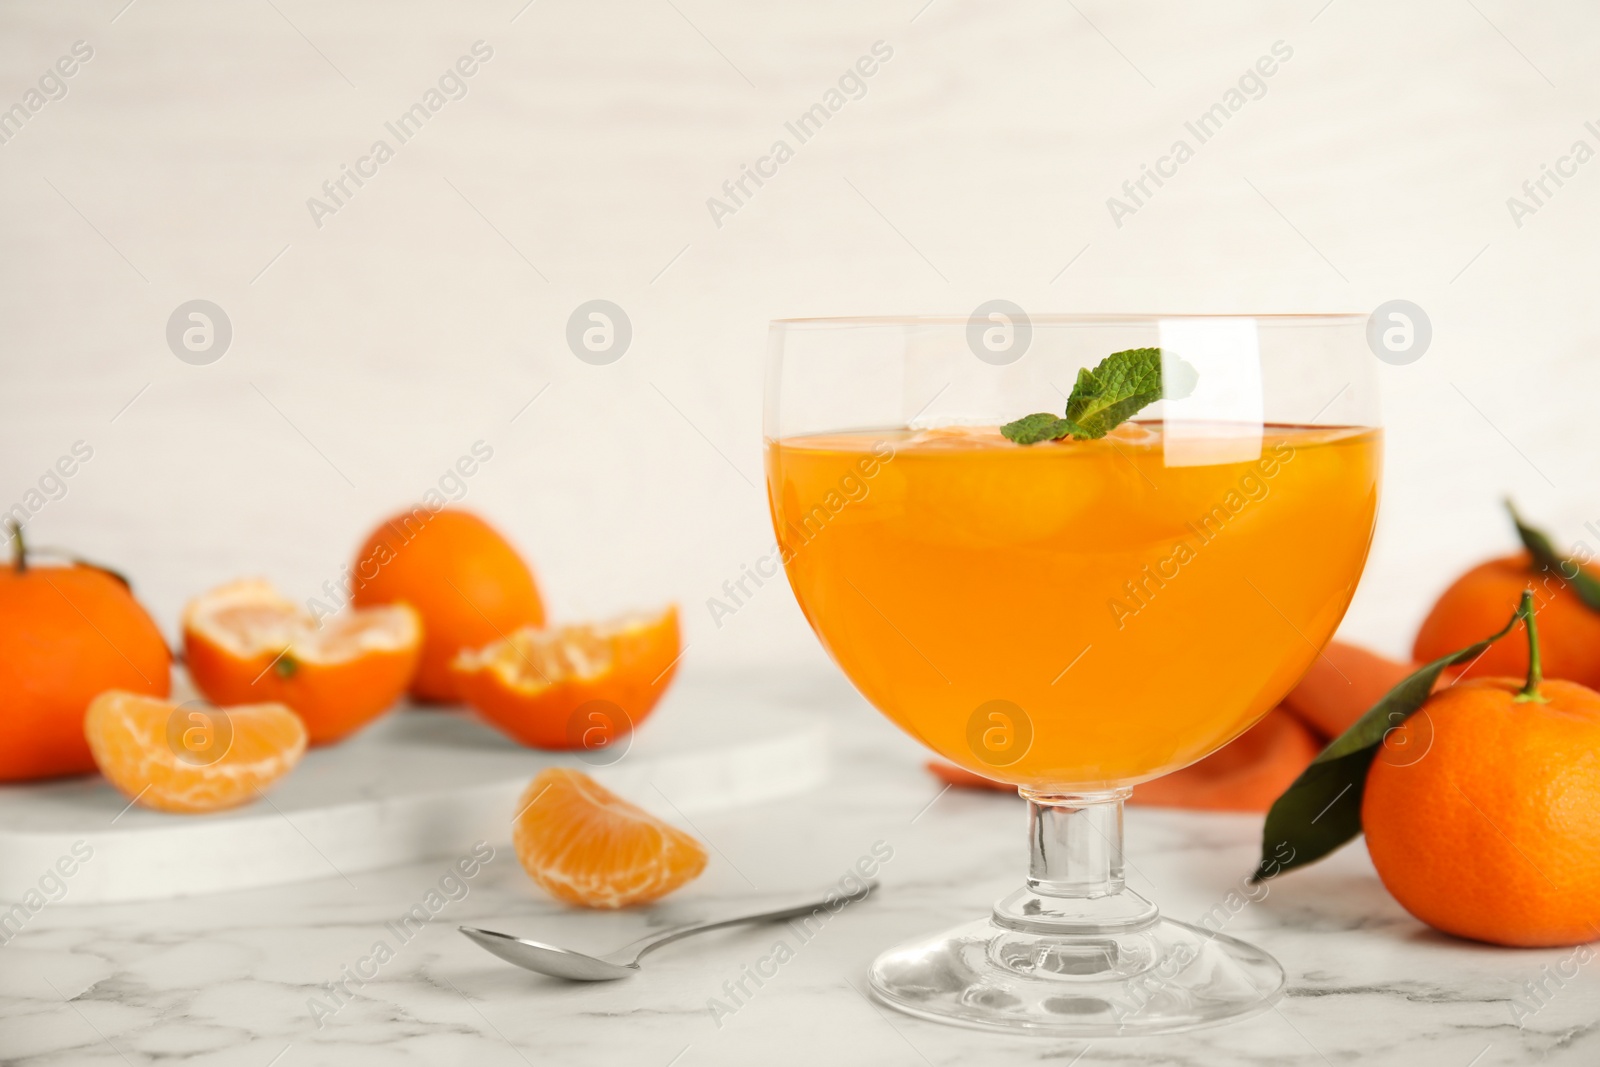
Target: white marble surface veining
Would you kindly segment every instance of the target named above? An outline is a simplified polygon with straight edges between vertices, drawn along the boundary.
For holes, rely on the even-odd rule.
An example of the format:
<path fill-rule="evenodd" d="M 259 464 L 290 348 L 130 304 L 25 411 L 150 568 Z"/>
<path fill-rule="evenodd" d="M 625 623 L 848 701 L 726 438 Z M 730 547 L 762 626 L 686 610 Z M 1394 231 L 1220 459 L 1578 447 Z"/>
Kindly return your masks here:
<path fill-rule="evenodd" d="M 72 906 L 70 897 L 46 907 L 0 950 L 0 1060 L 8 1064 L 144 1064 L 175 1059 L 193 1065 L 430 1064 L 545 1064 L 699 1067 L 715 1064 L 1249 1064 L 1317 1067 L 1358 1062 L 1426 1067 L 1492 1067 L 1515 1063 L 1592 1064 L 1600 1060 L 1600 969 L 1567 950 L 1511 951 L 1445 938 L 1416 923 L 1382 890 L 1360 844 L 1273 884 L 1264 899 L 1241 905 L 1240 881 L 1255 859 L 1257 818 L 1133 808 L 1128 819 L 1130 882 L 1173 916 L 1193 921 L 1237 909 L 1221 928 L 1274 952 L 1289 974 L 1288 994 L 1268 1013 L 1234 1025 L 1170 1037 L 1083 1042 L 997 1037 L 888 1014 L 862 997 L 864 967 L 885 946 L 977 915 L 1022 876 L 1022 805 L 1007 796 L 940 790 L 921 768 L 922 754 L 835 680 L 814 674 L 744 681 L 813 705 L 831 721 L 839 749 L 828 786 L 790 801 L 696 819 L 695 827 L 714 848 L 707 875 L 652 911 L 613 914 L 570 912 L 541 896 L 506 850 L 440 892 L 445 861 L 279 888 L 133 905 Z M 878 840 L 893 847 L 880 898 L 843 910 L 807 942 L 783 926 L 707 935 L 660 951 L 639 977 L 616 983 L 570 986 L 513 969 L 466 942 L 453 928 L 463 921 L 601 951 L 631 940 L 647 928 L 733 908 L 757 895 L 832 883 Z M 781 938 L 794 954 L 744 1002 L 734 1006 L 724 986 L 771 952 Z M 442 904 L 426 925 L 396 923 L 413 906 L 427 907 Z M 326 986 L 343 980 L 352 995 L 333 997 Z M 381 940 L 393 957 L 379 964 L 373 948 Z M 717 1019 L 711 998 L 737 1009 Z"/>

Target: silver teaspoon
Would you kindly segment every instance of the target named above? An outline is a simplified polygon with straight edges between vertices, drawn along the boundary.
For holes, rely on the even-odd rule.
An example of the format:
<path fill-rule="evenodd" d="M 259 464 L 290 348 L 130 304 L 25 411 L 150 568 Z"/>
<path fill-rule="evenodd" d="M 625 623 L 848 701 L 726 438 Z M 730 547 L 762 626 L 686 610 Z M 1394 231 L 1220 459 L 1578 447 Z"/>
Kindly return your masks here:
<path fill-rule="evenodd" d="M 479 928 L 460 926 L 459 931 L 493 955 L 525 969 L 572 981 L 604 981 L 628 977 L 640 971 L 639 959 L 655 949 L 693 934 L 737 925 L 775 921 L 806 916 L 820 909 L 829 914 L 838 908 L 830 908 L 826 898 L 812 897 L 806 901 L 715 920 L 685 924 L 653 933 L 603 956 L 594 956 L 546 943 Z M 833 894 L 835 904 L 862 901 L 877 888 L 877 881 L 868 881 L 863 889 L 849 895 Z"/>

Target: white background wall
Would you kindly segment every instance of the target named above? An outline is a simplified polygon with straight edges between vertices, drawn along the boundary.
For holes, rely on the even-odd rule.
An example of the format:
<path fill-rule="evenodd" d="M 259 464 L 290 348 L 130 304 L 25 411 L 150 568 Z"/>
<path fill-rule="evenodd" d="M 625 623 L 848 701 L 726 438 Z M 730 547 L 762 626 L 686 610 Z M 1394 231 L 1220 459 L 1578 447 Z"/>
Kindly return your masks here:
<path fill-rule="evenodd" d="M 78 39 L 95 55 L 0 153 L 0 508 L 14 503 L 79 438 L 95 455 L 32 520 L 33 537 L 121 565 L 169 634 L 185 597 L 228 578 L 258 572 L 304 597 L 337 572 L 378 517 L 421 494 L 478 438 L 496 450 L 464 499 L 512 534 L 534 561 L 557 617 L 586 617 L 675 598 L 685 605 L 693 658 L 703 663 L 815 661 L 819 654 L 786 588 L 774 585 L 717 630 L 704 602 L 771 540 L 760 478 L 760 382 L 766 320 L 810 313 L 955 312 L 999 296 L 1035 311 L 1367 310 L 1392 297 L 1417 301 L 1433 318 L 1434 347 L 1415 365 L 1381 368 L 1390 430 L 1385 500 L 1376 550 L 1345 634 L 1399 652 L 1437 590 L 1465 565 L 1513 544 L 1497 500 L 1507 492 L 1569 540 L 1600 515 L 1596 280 L 1600 162 L 1590 162 L 1519 229 L 1505 200 L 1564 152 L 1600 114 L 1594 6 L 1473 0 L 1180 4 L 925 1 L 737 4 L 721 0 L 545 0 L 458 4 L 99 0 L 10 6 L 0 13 L 0 108 L 14 103 Z M 1279 39 L 1294 58 L 1149 204 L 1116 228 L 1106 202 Z M 736 215 L 715 227 L 705 202 L 880 39 L 894 59 Z M 305 203 L 481 38 L 494 57 L 339 213 L 315 227 Z M 593 368 L 570 355 L 562 334 L 571 309 L 596 296 L 617 301 L 633 319 L 634 344 L 618 364 Z M 163 339 L 172 309 L 197 296 L 221 304 L 234 324 L 232 348 L 209 367 L 180 363 Z"/>

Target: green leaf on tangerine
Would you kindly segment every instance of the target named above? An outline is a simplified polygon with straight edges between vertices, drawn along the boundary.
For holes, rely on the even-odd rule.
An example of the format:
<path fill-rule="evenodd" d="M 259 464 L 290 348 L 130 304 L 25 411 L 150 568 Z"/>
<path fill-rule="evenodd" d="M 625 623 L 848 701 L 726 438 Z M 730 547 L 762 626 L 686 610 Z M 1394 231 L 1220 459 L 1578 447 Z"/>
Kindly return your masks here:
<path fill-rule="evenodd" d="M 1526 597 L 1503 629 L 1490 637 L 1430 663 L 1403 679 L 1349 728 L 1326 747 L 1270 808 L 1263 827 L 1262 858 L 1249 880 L 1257 883 L 1326 856 L 1361 833 L 1361 809 L 1367 773 L 1383 739 L 1424 705 L 1444 670 L 1475 659 L 1532 612 L 1531 597 Z"/>
<path fill-rule="evenodd" d="M 1537 568 L 1553 574 L 1570 586 L 1584 605 L 1595 612 L 1600 612 L 1600 580 L 1582 568 L 1576 560 L 1559 556 L 1550 539 L 1543 531 L 1525 524 L 1511 501 L 1507 500 L 1506 505 L 1521 540 Z"/>

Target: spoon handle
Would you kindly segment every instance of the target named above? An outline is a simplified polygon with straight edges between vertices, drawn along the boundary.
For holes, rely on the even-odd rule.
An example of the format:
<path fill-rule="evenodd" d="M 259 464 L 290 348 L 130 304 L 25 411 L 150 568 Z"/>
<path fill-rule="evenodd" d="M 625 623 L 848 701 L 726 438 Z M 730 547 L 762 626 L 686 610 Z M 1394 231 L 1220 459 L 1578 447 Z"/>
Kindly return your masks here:
<path fill-rule="evenodd" d="M 691 923 L 669 928 L 649 935 L 602 957 L 606 961 L 625 966 L 633 966 L 648 952 L 684 937 L 703 932 L 738 925 L 782 920 L 810 915 L 818 910 L 836 911 L 828 902 L 829 897 L 841 908 L 843 904 L 858 902 L 869 896 L 879 886 L 875 880 L 868 880 L 862 889 L 847 895 L 831 893 L 823 897 L 812 896 L 802 902 L 714 920 Z"/>

